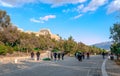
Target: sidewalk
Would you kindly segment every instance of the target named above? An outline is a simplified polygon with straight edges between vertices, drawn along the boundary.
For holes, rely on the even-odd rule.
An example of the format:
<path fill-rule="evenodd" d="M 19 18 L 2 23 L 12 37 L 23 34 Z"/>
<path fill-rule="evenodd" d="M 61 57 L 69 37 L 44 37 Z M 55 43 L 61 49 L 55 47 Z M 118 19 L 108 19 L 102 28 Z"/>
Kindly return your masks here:
<path fill-rule="evenodd" d="M 23 58 L 18 58 L 18 62 L 16 64 L 14 61 L 10 61 L 2 63 L 0 63 L 0 76 L 5 73 L 15 72 L 16 71 L 29 68 L 32 66 L 34 66 L 40 64 L 40 62 L 43 60 L 36 61 L 29 58 L 25 58 L 27 57 Z"/>
<path fill-rule="evenodd" d="M 120 76 L 120 66 L 118 66 L 115 62 L 111 60 L 107 60 L 106 65 L 106 70 L 108 74 L 108 76 Z"/>

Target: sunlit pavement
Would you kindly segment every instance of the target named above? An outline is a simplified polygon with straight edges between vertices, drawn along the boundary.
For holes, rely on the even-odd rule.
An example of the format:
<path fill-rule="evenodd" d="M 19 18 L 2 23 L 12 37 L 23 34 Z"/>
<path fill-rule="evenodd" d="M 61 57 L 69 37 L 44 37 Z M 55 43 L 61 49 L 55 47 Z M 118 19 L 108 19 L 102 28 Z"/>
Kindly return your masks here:
<path fill-rule="evenodd" d="M 10 64 L 9 63 L 9 67 L 5 66 L 5 65 L 3 66 L 7 68 L 3 71 L 3 70 L 1 71 L 0 69 L 0 76 L 102 76 L 101 66 L 102 66 L 104 59 L 103 60 L 101 56 L 93 56 L 89 59 L 85 59 L 81 62 L 80 62 L 76 59 L 73 57 L 65 57 L 65 59 L 64 60 L 56 61 L 52 60 L 54 61 L 40 61 L 36 62 L 26 61 L 20 64 Z M 111 76 L 111 74 L 108 74 L 108 76 Z M 117 75 L 112 75 L 115 76 L 119 76 Z M 110 72 L 108 69 L 106 70 Z M 105 66 L 108 67 L 110 66 Z M 109 65 L 111 65 L 110 63 Z M 108 61 L 107 62 L 108 64 Z M 10 66 L 11 65 L 11 68 Z"/>

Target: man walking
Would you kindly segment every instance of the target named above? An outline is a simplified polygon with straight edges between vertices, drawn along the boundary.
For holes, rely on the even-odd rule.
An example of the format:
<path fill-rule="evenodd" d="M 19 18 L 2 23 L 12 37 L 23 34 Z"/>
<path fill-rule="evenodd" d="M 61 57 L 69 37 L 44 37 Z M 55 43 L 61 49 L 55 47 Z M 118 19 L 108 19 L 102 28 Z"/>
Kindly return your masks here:
<path fill-rule="evenodd" d="M 37 58 L 37 62 L 40 58 L 40 54 L 39 50 L 36 54 Z"/>
<path fill-rule="evenodd" d="M 105 54 L 106 53 L 102 52 L 103 60 L 105 58 Z"/>
<path fill-rule="evenodd" d="M 31 59 L 35 58 L 34 57 L 34 52 L 31 52 Z"/>

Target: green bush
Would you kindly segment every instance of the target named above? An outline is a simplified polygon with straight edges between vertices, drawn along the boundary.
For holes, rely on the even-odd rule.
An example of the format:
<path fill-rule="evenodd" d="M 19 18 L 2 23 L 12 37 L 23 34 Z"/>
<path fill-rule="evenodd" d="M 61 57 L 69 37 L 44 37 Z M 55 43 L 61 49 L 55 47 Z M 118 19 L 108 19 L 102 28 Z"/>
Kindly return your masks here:
<path fill-rule="evenodd" d="M 55 49 L 53 49 L 52 52 L 59 52 L 59 50 Z"/>
<path fill-rule="evenodd" d="M 42 60 L 46 61 L 50 61 L 52 59 L 48 58 L 45 58 Z"/>
<path fill-rule="evenodd" d="M 16 46 L 14 47 L 13 48 L 14 51 L 19 51 L 20 49 L 19 50 L 18 46 Z"/>
<path fill-rule="evenodd" d="M 6 46 L 5 45 L 1 45 L 0 43 L 0 55 L 6 55 L 6 54 L 8 50 Z"/>
<path fill-rule="evenodd" d="M 7 53 L 11 54 L 15 51 L 14 50 L 12 47 L 8 46 L 7 47 Z"/>

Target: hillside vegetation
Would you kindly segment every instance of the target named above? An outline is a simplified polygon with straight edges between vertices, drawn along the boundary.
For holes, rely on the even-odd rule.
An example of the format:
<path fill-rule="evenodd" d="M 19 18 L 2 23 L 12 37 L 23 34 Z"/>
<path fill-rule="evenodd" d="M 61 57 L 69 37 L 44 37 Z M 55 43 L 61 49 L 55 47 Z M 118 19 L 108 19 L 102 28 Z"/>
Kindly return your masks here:
<path fill-rule="evenodd" d="M 7 15 L 6 11 L 0 10 L 0 55 L 5 55 L 9 53 L 10 54 L 14 53 L 15 52 L 21 52 L 28 53 L 32 51 L 36 51 L 51 50 L 65 51 L 65 53 L 73 54 L 77 51 L 85 52 L 96 53 L 98 54 L 105 50 L 98 48 L 97 48 L 93 46 L 88 46 L 84 44 L 81 42 L 75 42 L 73 38 L 72 37 L 71 35 L 68 39 L 62 39 L 61 37 L 61 39 L 57 41 L 57 40 L 51 38 L 49 34 L 45 35 L 41 35 L 37 36 L 33 33 L 29 34 L 25 32 L 18 30 L 18 28 L 11 23 L 10 17 L 11 16 Z"/>

